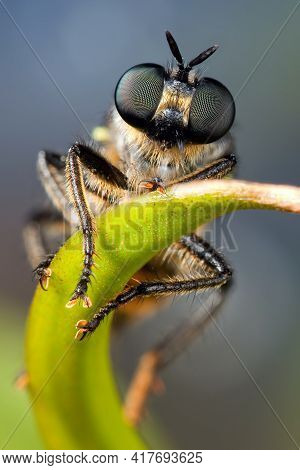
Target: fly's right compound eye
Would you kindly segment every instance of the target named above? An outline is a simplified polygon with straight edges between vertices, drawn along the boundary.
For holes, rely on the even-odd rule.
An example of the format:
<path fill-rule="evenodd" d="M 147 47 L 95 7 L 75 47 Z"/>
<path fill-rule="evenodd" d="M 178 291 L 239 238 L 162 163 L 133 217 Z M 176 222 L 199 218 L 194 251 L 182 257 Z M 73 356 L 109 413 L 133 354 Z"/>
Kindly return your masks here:
<path fill-rule="evenodd" d="M 233 97 L 226 87 L 216 80 L 204 77 L 199 82 L 192 99 L 189 118 L 188 135 L 193 142 L 204 143 L 209 143 L 215 141 L 220 138 L 228 132 L 233 123 L 235 115 L 235 106 Z"/>
<path fill-rule="evenodd" d="M 164 80 L 165 72 L 162 66 L 150 63 L 146 63 L 133 67 L 124 73 L 117 84 L 115 92 L 115 101 L 116 107 L 121 117 L 131 126 L 139 128 L 145 128 L 153 117 L 156 111 L 162 96 L 164 85 Z"/>

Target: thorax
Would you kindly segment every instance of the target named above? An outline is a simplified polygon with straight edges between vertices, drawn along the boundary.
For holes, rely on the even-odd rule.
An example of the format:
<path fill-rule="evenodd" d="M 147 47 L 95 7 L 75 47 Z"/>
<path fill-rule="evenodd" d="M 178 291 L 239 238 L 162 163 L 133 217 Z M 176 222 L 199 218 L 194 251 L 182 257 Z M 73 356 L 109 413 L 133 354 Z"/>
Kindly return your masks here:
<path fill-rule="evenodd" d="M 130 185 L 133 190 L 137 190 L 139 182 L 143 180 L 158 177 L 167 182 L 190 173 L 212 161 L 213 161 L 233 151 L 233 139 L 229 133 L 217 141 L 209 144 L 194 145 L 190 144 L 177 148 L 164 149 L 157 143 L 152 141 L 140 131 L 131 127 L 123 121 L 115 110 L 113 110 L 110 126 L 111 144 L 108 145 L 107 157 L 127 176 Z"/>

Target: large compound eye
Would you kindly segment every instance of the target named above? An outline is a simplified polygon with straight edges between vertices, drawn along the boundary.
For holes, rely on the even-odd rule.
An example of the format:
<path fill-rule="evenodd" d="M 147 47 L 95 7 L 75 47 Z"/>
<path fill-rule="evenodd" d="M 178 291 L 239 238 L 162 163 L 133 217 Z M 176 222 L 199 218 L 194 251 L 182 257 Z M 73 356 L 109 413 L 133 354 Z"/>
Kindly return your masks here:
<path fill-rule="evenodd" d="M 146 126 L 154 115 L 161 99 L 164 85 L 164 68 L 159 65 L 148 63 L 135 66 L 128 70 L 120 79 L 116 87 L 115 94 L 115 103 L 118 111 L 122 118 L 129 124 L 135 127 L 142 128 Z"/>
<path fill-rule="evenodd" d="M 194 141 L 201 143 L 207 143 L 215 141 L 223 136 L 231 128 L 235 115 L 235 106 L 233 98 L 231 94 L 226 87 L 216 80 L 209 78 L 204 78 L 200 80 L 193 96 L 190 109 L 188 132 L 189 137 Z"/>

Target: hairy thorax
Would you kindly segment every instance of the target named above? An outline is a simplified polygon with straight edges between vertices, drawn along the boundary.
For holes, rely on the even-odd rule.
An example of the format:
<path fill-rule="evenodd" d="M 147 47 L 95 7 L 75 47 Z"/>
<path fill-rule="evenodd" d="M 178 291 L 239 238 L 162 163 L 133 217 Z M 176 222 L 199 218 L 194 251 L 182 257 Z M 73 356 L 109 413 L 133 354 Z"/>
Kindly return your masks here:
<path fill-rule="evenodd" d="M 203 166 L 233 151 L 233 140 L 229 132 L 220 139 L 215 142 L 207 144 L 185 144 L 169 148 L 149 137 L 143 132 L 126 124 L 114 108 L 111 113 L 110 126 L 111 143 L 107 149 L 107 156 L 128 178 L 129 184 L 133 191 L 137 191 L 139 182 L 143 180 L 158 177 L 167 182 L 190 173 Z"/>

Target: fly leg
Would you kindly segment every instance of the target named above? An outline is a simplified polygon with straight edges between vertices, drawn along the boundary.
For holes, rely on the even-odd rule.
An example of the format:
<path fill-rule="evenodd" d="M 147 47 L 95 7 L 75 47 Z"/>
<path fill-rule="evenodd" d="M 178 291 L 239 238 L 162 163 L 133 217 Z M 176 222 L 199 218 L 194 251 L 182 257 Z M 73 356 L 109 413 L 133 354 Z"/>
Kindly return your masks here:
<path fill-rule="evenodd" d="M 141 357 L 127 391 L 123 407 L 124 415 L 127 421 L 134 425 L 139 423 L 144 414 L 148 397 L 151 393 L 162 390 L 163 385 L 158 374 L 191 345 L 209 326 L 220 310 L 231 282 L 228 283 L 219 289 L 217 300 L 209 306 L 203 305 L 204 314 L 197 318 L 184 320 L 181 325 L 169 333 L 150 350 L 144 353 Z"/>
<path fill-rule="evenodd" d="M 219 179 L 223 178 L 231 172 L 237 163 L 236 155 L 230 154 L 224 156 L 193 172 L 173 180 L 165 185 L 165 187 L 170 187 L 176 184 L 185 183 L 193 181 L 201 180 L 214 179 Z"/>
<path fill-rule="evenodd" d="M 156 191 L 163 193 L 165 193 L 165 190 L 177 184 L 186 183 L 193 181 L 197 181 L 211 179 L 221 179 L 230 174 L 237 163 L 237 160 L 234 154 L 230 154 L 224 156 L 205 166 L 198 169 L 193 172 L 188 174 L 165 183 L 161 178 L 155 177 L 151 179 L 145 180 L 140 181 L 139 188 L 143 189 L 149 192 Z"/>
<path fill-rule="evenodd" d="M 51 276 L 51 271 L 50 264 L 55 256 L 50 247 L 50 240 L 51 236 L 59 237 L 61 241 L 70 235 L 70 226 L 63 218 L 61 214 L 53 210 L 43 210 L 33 214 L 25 226 L 23 232 L 23 236 L 26 250 L 30 264 L 34 269 L 33 271 L 39 282 L 43 290 L 48 290 L 49 280 Z"/>
<path fill-rule="evenodd" d="M 192 262 L 194 274 L 166 281 L 143 282 L 133 287 L 127 288 L 96 313 L 90 321 L 80 320 L 76 326 L 78 330 L 76 336 L 80 341 L 88 334 L 94 332 L 101 322 L 111 311 L 135 298 L 155 295 L 184 294 L 210 288 L 221 288 L 221 294 L 223 294 L 232 276 L 232 271 L 220 254 L 216 251 L 205 241 L 194 233 L 181 238 L 177 245 L 178 250 L 181 250 L 182 258 L 182 263 Z M 125 403 L 125 414 L 128 420 L 136 424 L 141 417 L 148 396 L 156 382 L 158 372 L 174 358 L 198 335 L 203 331 L 217 312 L 221 301 L 212 308 L 199 320 L 185 322 L 181 328 L 169 335 L 153 349 L 143 355 L 129 389 Z M 203 263 L 206 268 L 203 275 L 198 273 L 202 271 Z"/>
<path fill-rule="evenodd" d="M 196 273 L 166 281 L 159 281 L 143 282 L 133 287 L 127 288 L 109 302 L 96 313 L 90 321 L 80 320 L 77 324 L 78 331 L 76 337 L 81 340 L 88 334 L 94 332 L 104 318 L 121 305 L 126 304 L 132 300 L 139 297 L 156 296 L 162 296 L 174 294 L 184 294 L 210 288 L 214 288 L 221 287 L 229 281 L 232 275 L 232 272 L 221 255 L 216 252 L 209 244 L 197 235 L 193 234 L 191 235 L 182 237 L 178 243 L 178 249 L 182 251 L 183 259 L 191 258 L 195 265 L 198 263 L 200 269 L 203 263 L 207 266 L 207 271 L 203 274 Z"/>
<path fill-rule="evenodd" d="M 127 189 L 127 180 L 124 174 L 110 163 L 103 157 L 90 148 L 80 143 L 75 143 L 69 150 L 66 159 L 66 174 L 68 185 L 68 191 L 70 200 L 73 205 L 80 220 L 80 224 L 83 235 L 83 249 L 84 255 L 83 268 L 79 279 L 69 301 L 66 306 L 71 309 L 81 298 L 85 307 L 91 307 L 91 301 L 86 294 L 92 273 L 93 259 L 95 252 L 95 246 L 94 242 L 95 232 L 95 221 L 87 199 L 85 175 L 88 175 L 90 186 L 99 188 L 98 193 L 104 197 L 109 197 L 116 200 L 124 195 Z"/>

